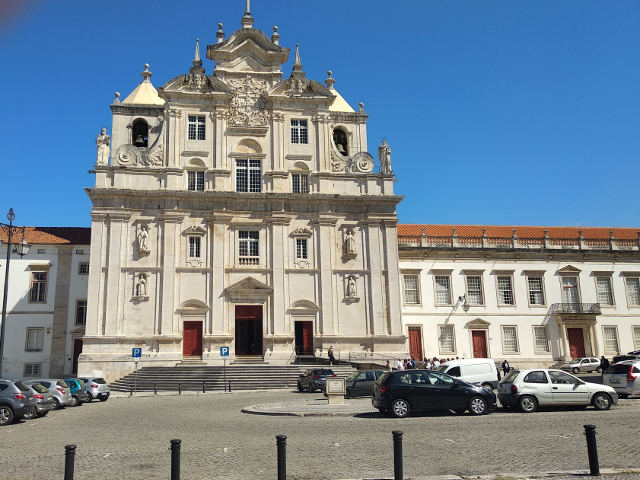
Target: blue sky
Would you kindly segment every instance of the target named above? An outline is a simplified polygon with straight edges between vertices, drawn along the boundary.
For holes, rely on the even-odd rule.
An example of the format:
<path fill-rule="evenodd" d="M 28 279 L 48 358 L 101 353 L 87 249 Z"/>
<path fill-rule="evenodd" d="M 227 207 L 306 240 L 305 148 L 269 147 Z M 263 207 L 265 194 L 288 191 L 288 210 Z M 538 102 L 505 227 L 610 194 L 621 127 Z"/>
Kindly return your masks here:
<path fill-rule="evenodd" d="M 251 7 L 256 27 L 270 34 L 273 24 L 279 25 L 280 44 L 293 49 L 299 41 L 306 76 L 323 82 L 329 69 L 333 70 L 337 88 L 354 109 L 362 100 L 369 117 L 369 149 L 373 156 L 382 137 L 387 138 L 393 150 L 392 163 L 397 176 L 396 193 L 406 196 L 398 209 L 401 223 L 640 226 L 638 199 L 640 171 L 640 62 L 640 2 L 572 0 L 410 0 L 393 3 L 375 0 L 352 0 L 332 3 L 268 0 L 252 0 Z M 94 179 L 88 173 L 95 159 L 95 137 L 103 125 L 111 129 L 110 108 L 115 90 L 124 97 L 139 84 L 143 63 L 150 62 L 156 88 L 189 69 L 196 37 L 200 37 L 203 56 L 206 44 L 215 43 L 215 31 L 220 20 L 227 35 L 239 28 L 245 0 L 192 1 L 31 1 L 22 10 L 10 12 L 0 6 L 0 63 L 2 67 L 2 113 L 0 117 L 0 222 L 10 206 L 15 209 L 17 224 L 48 226 L 90 226 L 90 202 L 82 188 L 91 186 Z M 288 77 L 294 55 L 282 70 Z M 212 61 L 204 60 L 207 73 L 213 70 Z"/>

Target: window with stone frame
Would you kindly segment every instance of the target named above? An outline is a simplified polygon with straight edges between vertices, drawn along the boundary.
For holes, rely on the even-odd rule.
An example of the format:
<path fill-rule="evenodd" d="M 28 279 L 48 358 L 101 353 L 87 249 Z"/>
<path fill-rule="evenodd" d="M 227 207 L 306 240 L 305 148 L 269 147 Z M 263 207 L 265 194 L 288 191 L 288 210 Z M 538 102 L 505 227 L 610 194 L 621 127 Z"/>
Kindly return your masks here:
<path fill-rule="evenodd" d="M 238 259 L 240 265 L 259 265 L 259 232 L 251 230 L 245 231 L 238 231 Z"/>
<path fill-rule="evenodd" d="M 87 300 L 76 300 L 76 306 L 75 325 L 86 325 L 87 307 Z"/>
<path fill-rule="evenodd" d="M 550 353 L 550 348 L 548 334 L 548 328 L 545 326 L 534 326 L 534 351 L 537 353 Z"/>
<path fill-rule="evenodd" d="M 26 377 L 37 377 L 41 376 L 41 364 L 39 363 L 25 363 L 24 366 L 23 376 Z"/>
<path fill-rule="evenodd" d="M 291 143 L 298 144 L 308 144 L 308 125 L 307 120 L 301 119 L 291 119 Z"/>
<path fill-rule="evenodd" d="M 596 279 L 596 287 L 598 302 L 601 306 L 613 306 L 614 304 L 613 294 L 611 286 L 611 276 L 597 276 Z"/>
<path fill-rule="evenodd" d="M 497 284 L 498 302 L 499 305 L 513 305 L 515 304 L 512 285 L 512 277 L 509 275 L 499 275 L 496 279 Z"/>
<path fill-rule="evenodd" d="M 403 274 L 404 292 L 404 304 L 420 304 L 419 280 L 419 276 L 416 274 Z"/>
<path fill-rule="evenodd" d="M 81 262 L 78 266 L 78 274 L 81 275 L 88 275 L 89 273 L 89 263 L 85 262 Z"/>
<path fill-rule="evenodd" d="M 40 327 L 30 327 L 26 329 L 25 351 L 29 352 L 42 351 L 43 349 L 44 328 Z"/>
<path fill-rule="evenodd" d="M 205 187 L 205 171 L 195 171 L 191 170 L 187 172 L 188 178 L 188 191 L 204 191 Z"/>
<path fill-rule="evenodd" d="M 466 275 L 465 279 L 466 281 L 466 303 L 469 305 L 483 305 L 484 303 L 482 281 L 482 275 Z"/>
<path fill-rule="evenodd" d="M 201 258 L 201 236 L 188 236 L 189 246 L 189 258 Z"/>
<path fill-rule="evenodd" d="M 439 349 L 441 354 L 446 353 L 455 353 L 455 342 L 454 329 L 453 325 L 438 325 L 438 331 Z"/>
<path fill-rule="evenodd" d="M 250 192 L 257 193 L 261 192 L 262 183 L 261 172 L 261 160 L 257 159 L 236 159 L 236 192 Z"/>
<path fill-rule="evenodd" d="M 205 116 L 195 115 L 188 115 L 188 140 L 205 140 Z"/>
<path fill-rule="evenodd" d="M 628 306 L 633 307 L 640 306 L 640 277 L 632 277 L 630 276 L 625 278 L 626 289 Z"/>
<path fill-rule="evenodd" d="M 640 350 L 640 326 L 634 326 L 633 329 L 633 341 L 634 349 L 636 350 Z"/>
<path fill-rule="evenodd" d="M 602 329 L 603 333 L 604 345 L 604 353 L 607 354 L 616 355 L 620 353 L 619 348 L 618 336 L 617 327 L 613 326 L 603 326 Z"/>
<path fill-rule="evenodd" d="M 307 246 L 307 239 L 305 238 L 296 238 L 296 259 L 305 259 L 305 261 L 308 257 Z"/>
<path fill-rule="evenodd" d="M 502 326 L 503 353 L 507 354 L 510 353 L 519 353 L 519 348 L 517 332 L 517 326 Z"/>
<path fill-rule="evenodd" d="M 452 301 L 451 300 L 452 297 L 451 292 L 451 279 L 449 275 L 435 275 L 434 282 L 435 280 L 435 295 L 436 305 L 451 305 Z"/>
<path fill-rule="evenodd" d="M 544 287 L 542 275 L 531 275 L 527 277 L 528 288 L 529 304 L 532 305 L 545 305 Z"/>
<path fill-rule="evenodd" d="M 47 280 L 48 276 L 48 271 L 31 271 L 31 283 L 29 297 L 29 303 L 45 303 L 46 301 Z"/>
<path fill-rule="evenodd" d="M 301 194 L 305 194 L 309 193 L 309 175 L 301 173 L 291 173 L 292 183 L 292 189 L 293 193 Z"/>

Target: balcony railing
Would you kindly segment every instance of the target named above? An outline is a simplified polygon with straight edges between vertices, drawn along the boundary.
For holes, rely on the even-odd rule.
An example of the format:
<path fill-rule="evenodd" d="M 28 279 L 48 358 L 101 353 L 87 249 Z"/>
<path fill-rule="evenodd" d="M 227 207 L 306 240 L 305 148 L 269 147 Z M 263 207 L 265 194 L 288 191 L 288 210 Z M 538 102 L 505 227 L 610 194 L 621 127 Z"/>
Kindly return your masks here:
<path fill-rule="evenodd" d="M 259 257 L 239 257 L 239 265 L 247 266 L 248 265 L 259 265 L 259 261 L 260 261 Z"/>
<path fill-rule="evenodd" d="M 551 305 L 550 313 L 555 314 L 586 314 L 599 315 L 601 312 L 600 303 L 556 303 Z"/>

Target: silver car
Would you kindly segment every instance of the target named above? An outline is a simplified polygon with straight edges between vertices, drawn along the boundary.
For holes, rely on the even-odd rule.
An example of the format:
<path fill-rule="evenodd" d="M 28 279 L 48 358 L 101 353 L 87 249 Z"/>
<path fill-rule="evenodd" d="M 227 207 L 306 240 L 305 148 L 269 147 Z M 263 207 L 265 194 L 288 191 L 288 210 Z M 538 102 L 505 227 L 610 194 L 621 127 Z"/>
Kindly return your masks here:
<path fill-rule="evenodd" d="M 87 391 L 89 395 L 89 402 L 95 399 L 99 399 L 101 401 L 105 401 L 109 398 L 110 394 L 110 389 L 104 378 L 100 377 L 80 377 L 80 380 L 84 381 Z"/>
<path fill-rule="evenodd" d="M 615 389 L 615 390 L 622 399 L 634 394 L 640 394 L 640 360 L 625 360 L 609 366 L 603 375 L 603 384 L 607 385 Z"/>
<path fill-rule="evenodd" d="M 36 383 L 43 385 L 53 396 L 54 401 L 56 405 L 55 408 L 59 409 L 72 404 L 74 400 L 72 396 L 68 385 L 65 380 L 61 379 L 29 379 L 24 382 L 29 385 Z"/>
<path fill-rule="evenodd" d="M 571 371 L 574 375 L 582 372 L 591 372 L 595 371 L 600 372 L 600 359 L 596 357 L 581 357 L 570 361 L 562 365 L 560 369 L 567 371 Z"/>

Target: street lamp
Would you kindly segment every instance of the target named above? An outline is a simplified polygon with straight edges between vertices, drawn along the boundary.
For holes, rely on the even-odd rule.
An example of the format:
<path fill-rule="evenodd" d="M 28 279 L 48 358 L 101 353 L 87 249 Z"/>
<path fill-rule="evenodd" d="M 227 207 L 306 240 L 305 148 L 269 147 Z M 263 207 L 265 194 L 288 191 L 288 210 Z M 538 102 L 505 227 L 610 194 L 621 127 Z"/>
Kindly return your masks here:
<path fill-rule="evenodd" d="M 7 217 L 9 224 L 0 222 L 0 226 L 7 231 L 7 249 L 5 271 L 4 290 L 2 310 L 2 322 L 0 328 L 0 377 L 2 377 L 3 357 L 5 333 L 8 289 L 10 257 L 11 259 L 12 235 L 15 233 L 22 233 L 22 238 L 21 242 L 15 245 L 15 252 L 22 257 L 28 253 L 30 246 L 26 241 L 25 236 L 25 226 L 19 227 L 12 225 L 15 218 L 14 210 L 10 208 Z"/>

